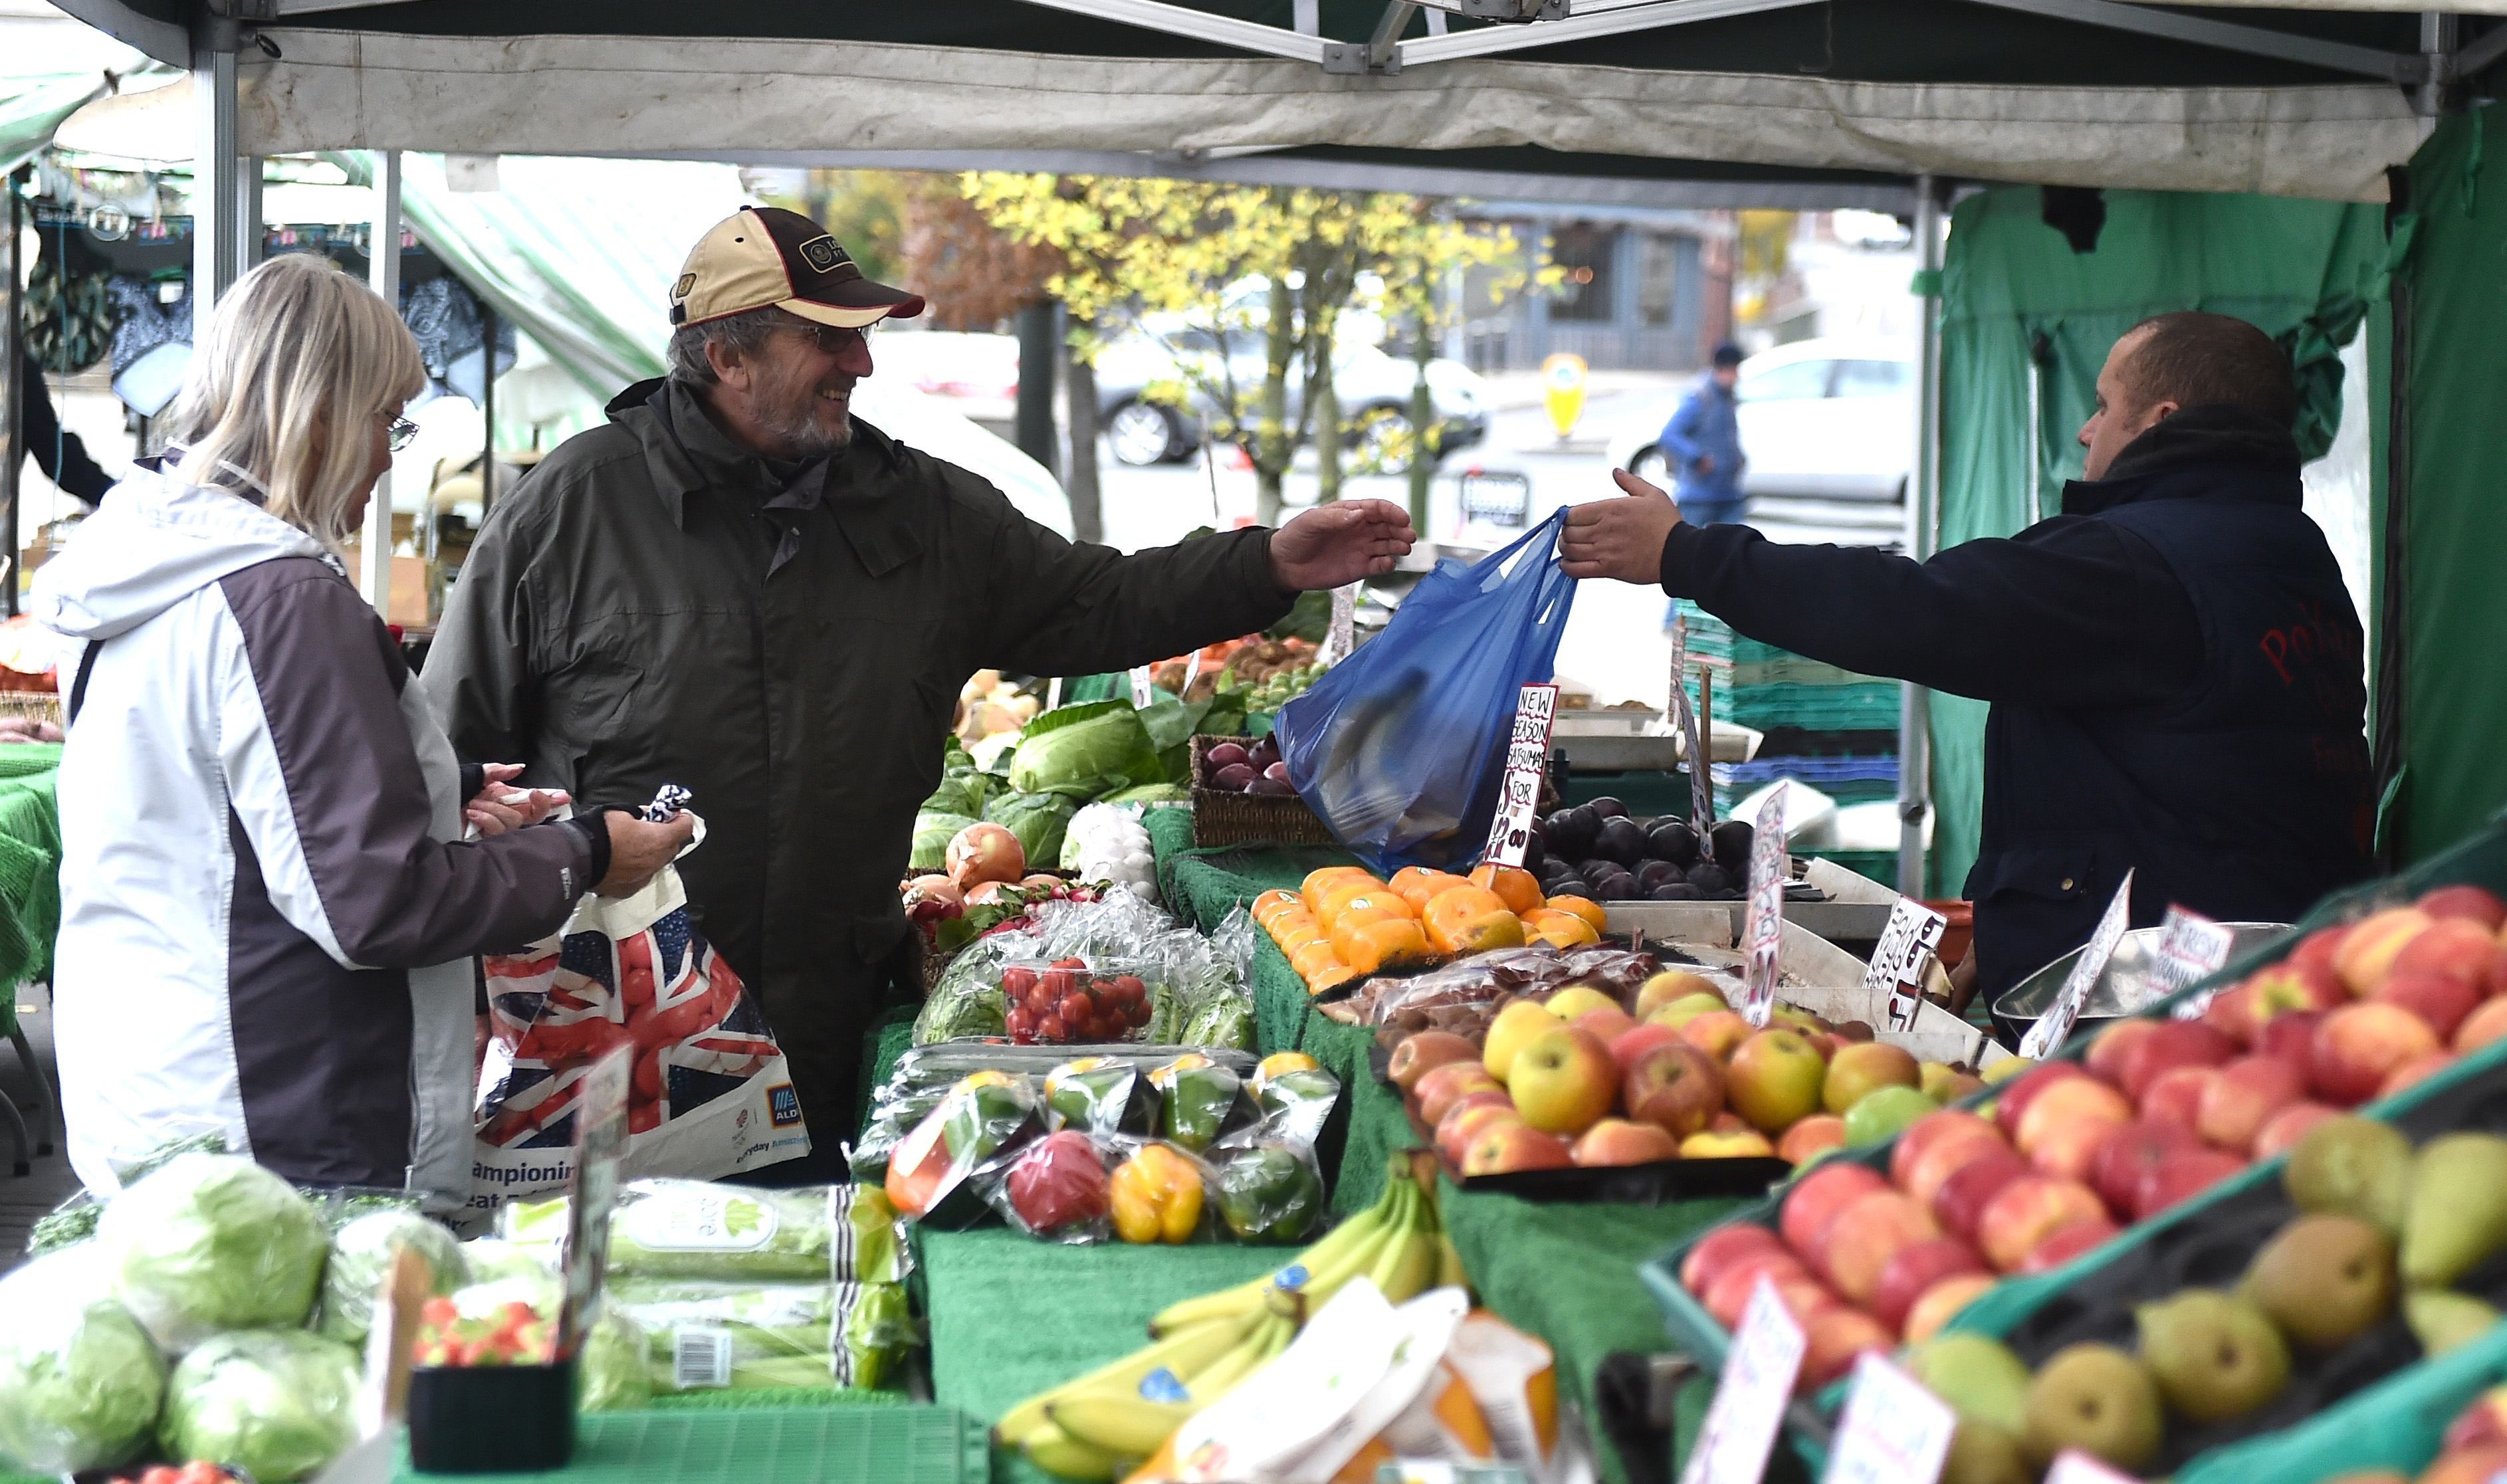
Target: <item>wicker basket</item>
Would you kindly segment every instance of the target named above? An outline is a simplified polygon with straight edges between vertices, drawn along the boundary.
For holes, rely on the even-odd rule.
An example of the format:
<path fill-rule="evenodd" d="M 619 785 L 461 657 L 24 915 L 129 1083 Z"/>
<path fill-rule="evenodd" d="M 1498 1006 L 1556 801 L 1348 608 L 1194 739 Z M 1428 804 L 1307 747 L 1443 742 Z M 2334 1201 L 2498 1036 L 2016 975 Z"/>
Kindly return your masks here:
<path fill-rule="evenodd" d="M 1206 776 L 1205 759 L 1209 748 L 1222 742 L 1244 742 L 1241 738 L 1199 735 L 1190 740 L 1191 796 L 1195 846 L 1203 848 L 1251 845 L 1331 846 L 1338 843 L 1316 814 L 1298 797 L 1244 794 L 1208 787 L 1200 780 Z"/>
<path fill-rule="evenodd" d="M 52 691 L 0 690 L 0 717 L 17 717 L 61 725 L 63 720 L 62 703 L 58 693 Z"/>

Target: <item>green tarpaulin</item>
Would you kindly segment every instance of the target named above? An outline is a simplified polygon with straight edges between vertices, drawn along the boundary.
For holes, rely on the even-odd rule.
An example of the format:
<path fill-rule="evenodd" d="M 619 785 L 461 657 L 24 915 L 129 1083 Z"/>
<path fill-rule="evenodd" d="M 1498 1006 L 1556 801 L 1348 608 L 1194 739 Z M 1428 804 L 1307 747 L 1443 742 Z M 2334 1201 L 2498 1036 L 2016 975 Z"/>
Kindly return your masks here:
<path fill-rule="evenodd" d="M 2292 347 L 2303 384 L 2302 441 L 2310 458 L 2330 445 L 2342 399 L 2340 346 L 2358 331 L 2374 272 L 2385 254 L 2381 214 L 2374 207 L 2261 197 L 2113 191 L 2057 201 L 2054 217 L 2073 226 L 2088 251 L 2048 221 L 2047 193 L 2035 186 L 1987 190 L 1961 202 L 1953 215 L 1944 285 L 1941 547 L 1978 538 L 2007 536 L 2059 510 L 2062 483 L 2081 471 L 2076 432 L 2092 408 L 2094 380 L 2114 340 L 2143 317 L 2192 308 L 2236 315 L 2259 325 Z M 1957 895 L 1976 853 L 1980 803 L 1984 704 L 1938 695 L 1932 703 L 1932 787 L 1938 810 L 1928 887 L 1937 895 Z M 2087 220 L 2103 209 L 2091 238 Z"/>

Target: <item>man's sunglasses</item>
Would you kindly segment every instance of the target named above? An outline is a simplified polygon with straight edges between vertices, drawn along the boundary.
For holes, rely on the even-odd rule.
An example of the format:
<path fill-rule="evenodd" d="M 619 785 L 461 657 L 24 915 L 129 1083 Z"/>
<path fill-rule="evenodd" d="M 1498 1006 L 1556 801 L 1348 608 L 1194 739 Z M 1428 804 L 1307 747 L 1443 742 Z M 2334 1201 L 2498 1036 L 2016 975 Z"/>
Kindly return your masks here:
<path fill-rule="evenodd" d="M 872 325 L 853 328 L 817 324 L 796 326 L 800 333 L 815 340 L 818 350 L 831 356 L 840 355 L 856 345 L 866 346 L 879 322 L 875 321 Z"/>

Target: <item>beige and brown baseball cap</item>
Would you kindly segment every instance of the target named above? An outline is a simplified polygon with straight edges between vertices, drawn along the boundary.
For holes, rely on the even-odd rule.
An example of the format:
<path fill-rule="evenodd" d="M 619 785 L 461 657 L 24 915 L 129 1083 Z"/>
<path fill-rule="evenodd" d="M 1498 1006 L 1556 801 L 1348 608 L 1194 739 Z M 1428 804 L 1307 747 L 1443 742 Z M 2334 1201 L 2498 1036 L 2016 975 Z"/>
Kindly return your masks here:
<path fill-rule="evenodd" d="M 772 306 L 825 325 L 859 328 L 888 317 L 915 317 L 926 308 L 923 297 L 868 279 L 831 235 L 805 216 L 782 208 L 746 206 L 708 232 L 690 254 L 672 287 L 670 319 L 672 326 L 693 325 Z"/>

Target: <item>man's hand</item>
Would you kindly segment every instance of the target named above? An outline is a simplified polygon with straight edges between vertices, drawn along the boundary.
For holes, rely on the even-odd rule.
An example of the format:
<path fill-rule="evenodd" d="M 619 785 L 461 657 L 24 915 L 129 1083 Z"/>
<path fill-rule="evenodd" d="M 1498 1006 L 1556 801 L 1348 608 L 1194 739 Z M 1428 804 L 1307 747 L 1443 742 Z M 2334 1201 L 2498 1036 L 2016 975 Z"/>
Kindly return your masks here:
<path fill-rule="evenodd" d="M 1417 536 L 1401 507 L 1380 499 L 1339 500 L 1306 511 L 1272 533 L 1269 549 L 1271 579 L 1285 592 L 1327 590 L 1391 571 L 1398 558 L 1408 553 Z"/>
<path fill-rule="evenodd" d="M 1664 543 L 1681 519 L 1676 503 L 1661 490 L 1623 470 L 1614 470 L 1613 477 L 1625 495 L 1571 505 L 1561 542 L 1564 571 L 1576 578 L 1610 578 L 1649 586 L 1660 584 Z"/>
<path fill-rule="evenodd" d="M 480 793 L 464 805 L 464 817 L 482 839 L 538 822 L 570 798 L 563 790 L 520 790 L 506 786 L 525 770 L 520 764 L 485 764 L 485 782 Z"/>
<path fill-rule="evenodd" d="M 602 815 L 611 846 L 610 870 L 593 889 L 603 897 L 623 897 L 640 888 L 693 838 L 696 816 L 683 811 L 663 823 L 647 822 L 621 809 Z"/>

